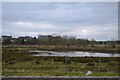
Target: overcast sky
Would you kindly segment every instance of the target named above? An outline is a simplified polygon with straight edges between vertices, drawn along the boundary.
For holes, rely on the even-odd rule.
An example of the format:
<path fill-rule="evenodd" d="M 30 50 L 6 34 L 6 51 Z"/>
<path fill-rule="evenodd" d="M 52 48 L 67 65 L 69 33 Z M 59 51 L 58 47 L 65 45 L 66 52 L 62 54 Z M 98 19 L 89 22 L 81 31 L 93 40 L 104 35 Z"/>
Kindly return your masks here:
<path fill-rule="evenodd" d="M 15 37 L 22 36 L 36 36 L 39 34 L 51 34 L 56 33 L 62 35 L 70 35 L 75 36 L 78 38 L 84 38 L 100 40 L 114 40 L 118 38 L 118 3 L 116 2 L 5 2 L 3 3 L 2 4 L 2 34 L 5 35 L 11 35 Z"/>

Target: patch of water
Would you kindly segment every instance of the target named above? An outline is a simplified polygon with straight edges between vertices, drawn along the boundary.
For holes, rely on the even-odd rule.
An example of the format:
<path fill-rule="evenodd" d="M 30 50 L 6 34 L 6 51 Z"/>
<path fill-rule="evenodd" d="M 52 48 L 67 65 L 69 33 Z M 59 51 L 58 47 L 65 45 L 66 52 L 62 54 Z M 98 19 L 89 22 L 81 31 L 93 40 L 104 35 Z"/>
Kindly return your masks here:
<path fill-rule="evenodd" d="M 92 52 L 75 51 L 73 52 L 58 52 L 46 51 L 32 50 L 28 52 L 33 52 L 38 54 L 34 54 L 33 56 L 58 56 L 65 57 L 63 56 L 74 57 L 120 57 L 120 54 L 104 53 Z"/>

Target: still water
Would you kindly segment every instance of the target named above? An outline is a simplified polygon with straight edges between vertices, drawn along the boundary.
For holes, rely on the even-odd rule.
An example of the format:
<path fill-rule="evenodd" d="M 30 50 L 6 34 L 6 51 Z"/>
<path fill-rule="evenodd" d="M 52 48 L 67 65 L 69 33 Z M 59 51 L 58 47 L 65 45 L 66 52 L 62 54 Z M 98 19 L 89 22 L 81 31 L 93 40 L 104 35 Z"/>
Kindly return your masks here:
<path fill-rule="evenodd" d="M 119 54 L 115 53 L 117 54 L 113 53 L 115 54 L 109 53 L 105 53 L 93 52 L 83 51 L 85 52 L 81 51 L 65 52 L 58 52 L 46 51 L 32 50 L 28 52 L 33 52 L 38 54 L 34 54 L 33 56 L 59 56 L 64 57 L 62 56 L 75 57 L 120 57 L 120 54 Z"/>

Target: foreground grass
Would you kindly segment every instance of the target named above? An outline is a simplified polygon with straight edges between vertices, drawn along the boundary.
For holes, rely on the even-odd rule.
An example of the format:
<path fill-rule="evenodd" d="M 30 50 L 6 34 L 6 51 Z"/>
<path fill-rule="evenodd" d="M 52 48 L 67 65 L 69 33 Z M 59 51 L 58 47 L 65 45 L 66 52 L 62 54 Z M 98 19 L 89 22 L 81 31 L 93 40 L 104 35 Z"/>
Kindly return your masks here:
<path fill-rule="evenodd" d="M 117 66 L 110 66 L 106 63 L 99 63 L 101 64 L 95 63 L 95 66 L 87 66 L 86 67 L 87 63 L 77 63 L 73 62 L 69 64 L 65 64 L 62 62 L 52 62 L 51 64 L 51 61 L 43 60 L 40 64 L 36 64 L 34 61 L 18 62 L 16 64 L 10 65 L 4 65 L 3 70 L 3 75 L 8 76 L 84 76 L 85 74 L 85 72 L 86 74 L 88 70 L 90 70 L 94 73 L 90 76 L 119 76 L 118 72 L 119 72 L 117 68 L 119 67 Z M 109 69 L 106 71 L 104 71 L 104 69 Z M 102 68 L 101 70 L 97 70 L 101 68 Z"/>
<path fill-rule="evenodd" d="M 2 55 L 2 74 L 4 76 L 85 76 L 85 75 L 89 69 L 90 70 L 93 72 L 90 76 L 120 76 L 118 73 L 120 72 L 120 62 L 117 60 L 120 58 L 115 57 L 103 58 L 102 57 L 100 62 L 99 63 L 99 58 L 91 57 L 75 58 L 73 57 L 69 58 L 68 56 L 67 61 L 66 63 L 65 61 L 65 57 L 36 57 L 30 56 L 35 53 L 28 53 L 28 50 L 33 49 L 43 49 L 40 47 L 41 48 L 29 47 L 29 48 L 25 46 L 26 47 L 21 46 L 23 47 L 4 47 Z M 55 49 L 54 46 L 50 48 L 50 50 Z M 49 45 L 48 47 L 44 49 L 46 49 L 50 47 Z M 65 48 L 60 47 L 63 49 Z M 58 48 L 61 46 L 57 47 Z"/>
<path fill-rule="evenodd" d="M 3 74 L 7 74 L 3 76 L 85 76 L 83 73 L 79 72 L 52 72 L 52 75 L 51 72 L 46 72 L 48 71 L 44 72 L 20 72 L 22 73 L 18 72 L 3 72 Z M 94 73 L 89 76 L 120 76 L 116 73 L 111 73 L 105 72 L 107 73 L 103 72 L 105 73 L 101 72 L 97 73 L 99 72 L 92 72 Z"/>

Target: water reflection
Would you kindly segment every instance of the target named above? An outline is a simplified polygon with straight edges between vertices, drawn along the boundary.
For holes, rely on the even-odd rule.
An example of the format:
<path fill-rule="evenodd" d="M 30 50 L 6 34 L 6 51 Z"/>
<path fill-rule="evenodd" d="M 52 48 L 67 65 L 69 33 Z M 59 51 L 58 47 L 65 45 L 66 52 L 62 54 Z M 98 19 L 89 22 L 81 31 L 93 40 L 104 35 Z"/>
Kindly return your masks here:
<path fill-rule="evenodd" d="M 81 51 L 67 52 L 56 52 L 46 51 L 32 50 L 28 52 L 31 52 L 38 53 L 32 56 L 62 56 L 75 57 L 120 57 L 120 55 L 119 54 L 115 54 L 114 52 L 114 54 L 110 53 L 105 53 L 91 52 L 85 52 Z"/>

